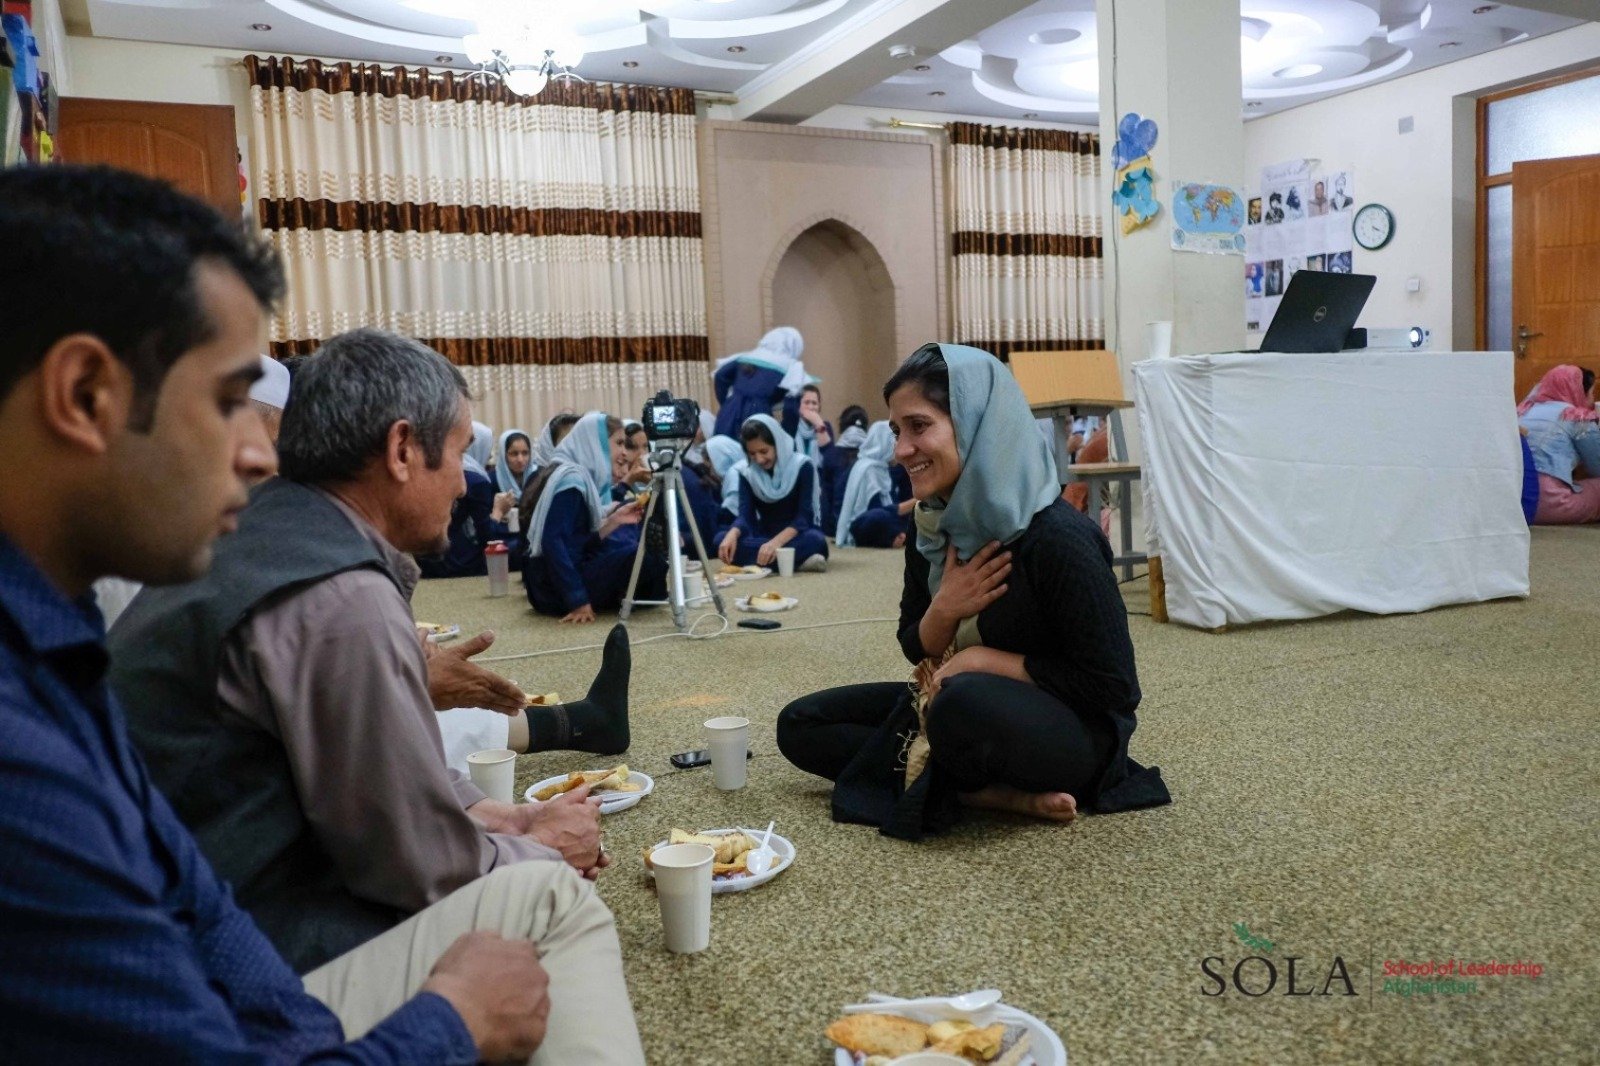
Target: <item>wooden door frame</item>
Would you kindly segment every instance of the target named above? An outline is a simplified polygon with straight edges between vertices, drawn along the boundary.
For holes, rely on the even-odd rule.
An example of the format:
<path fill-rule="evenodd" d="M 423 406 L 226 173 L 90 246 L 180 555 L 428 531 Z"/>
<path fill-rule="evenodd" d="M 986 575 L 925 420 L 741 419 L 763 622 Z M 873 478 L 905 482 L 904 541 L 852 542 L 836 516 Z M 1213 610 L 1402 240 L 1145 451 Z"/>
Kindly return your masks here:
<path fill-rule="evenodd" d="M 1510 171 L 1494 175 L 1486 175 L 1488 107 L 1494 102 L 1593 77 L 1600 77 L 1600 64 L 1524 85 L 1479 96 L 1476 102 L 1476 219 L 1474 281 L 1475 319 L 1475 347 L 1482 351 L 1487 343 L 1487 199 L 1489 188 L 1511 185 L 1512 175 Z"/>

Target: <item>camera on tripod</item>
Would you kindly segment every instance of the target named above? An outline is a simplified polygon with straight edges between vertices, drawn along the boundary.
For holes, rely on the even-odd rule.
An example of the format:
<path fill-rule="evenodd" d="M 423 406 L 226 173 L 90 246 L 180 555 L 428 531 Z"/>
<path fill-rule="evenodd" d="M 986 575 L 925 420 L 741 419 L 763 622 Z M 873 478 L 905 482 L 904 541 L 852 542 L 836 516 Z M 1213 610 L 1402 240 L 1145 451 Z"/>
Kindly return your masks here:
<path fill-rule="evenodd" d="M 662 390 L 644 405 L 641 421 L 648 439 L 652 441 L 677 440 L 692 441 L 699 430 L 699 405 L 695 400 L 674 398 L 669 390 Z"/>

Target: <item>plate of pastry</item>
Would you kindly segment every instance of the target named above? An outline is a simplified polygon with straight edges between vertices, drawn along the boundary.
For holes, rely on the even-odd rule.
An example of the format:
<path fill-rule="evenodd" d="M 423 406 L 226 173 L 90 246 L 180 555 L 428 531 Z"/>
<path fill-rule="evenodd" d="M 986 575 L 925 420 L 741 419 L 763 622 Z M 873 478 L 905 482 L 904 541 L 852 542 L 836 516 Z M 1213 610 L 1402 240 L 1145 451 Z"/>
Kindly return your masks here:
<path fill-rule="evenodd" d="M 600 810 L 601 814 L 611 814 L 634 807 L 653 791 L 654 783 L 650 776 L 621 765 L 613 768 L 557 775 L 535 783 L 526 790 L 524 796 L 528 802 L 544 802 L 587 783 L 591 786 L 591 795 L 601 798 Z"/>
<path fill-rule="evenodd" d="M 775 864 L 761 874 L 750 874 L 744 865 L 744 857 L 758 846 L 766 831 L 743 828 L 715 828 L 692 833 L 674 827 L 667 838 L 646 849 L 644 856 L 647 875 L 654 879 L 650 856 L 657 848 L 680 843 L 702 843 L 714 848 L 712 894 L 720 894 L 747 891 L 768 882 L 792 866 L 797 856 L 792 842 L 774 832 L 769 842 L 776 855 Z"/>
<path fill-rule="evenodd" d="M 1067 1066 L 1067 1052 L 1059 1036 L 1039 1019 L 1002 1002 L 968 1017 L 959 1015 L 946 1007 L 898 1007 L 895 998 L 882 996 L 881 1011 L 843 1015 L 827 1027 L 826 1036 L 836 1045 L 835 1066 L 886 1066 L 906 1056 L 929 1052 L 950 1056 L 955 1060 L 990 1066 Z"/>
<path fill-rule="evenodd" d="M 441 643 L 457 638 L 461 633 L 460 625 L 419 622 L 414 622 L 416 628 L 425 632 L 427 640 L 432 643 Z"/>
<path fill-rule="evenodd" d="M 736 599 L 736 606 L 739 610 L 747 612 L 770 612 L 790 610 L 798 605 L 798 599 L 784 596 L 774 591 Z"/>
<path fill-rule="evenodd" d="M 771 568 L 753 565 L 739 566 L 724 565 L 717 575 L 729 577 L 739 581 L 758 580 L 770 576 L 773 572 Z"/>

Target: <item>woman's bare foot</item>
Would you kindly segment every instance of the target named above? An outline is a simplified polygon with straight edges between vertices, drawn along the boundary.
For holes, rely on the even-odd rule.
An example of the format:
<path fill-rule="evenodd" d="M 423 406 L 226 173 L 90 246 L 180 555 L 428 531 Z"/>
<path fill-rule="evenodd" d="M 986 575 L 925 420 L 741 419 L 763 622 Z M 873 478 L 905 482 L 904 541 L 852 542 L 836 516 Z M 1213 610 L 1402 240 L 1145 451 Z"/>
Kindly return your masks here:
<path fill-rule="evenodd" d="M 901 533 L 897 534 L 892 543 L 893 548 L 898 549 L 903 547 L 907 539 L 906 533 Z"/>
<path fill-rule="evenodd" d="M 1005 811 L 1060 822 L 1068 822 L 1075 819 L 1077 812 L 1075 798 L 1065 792 L 1049 792 L 1033 793 L 1002 785 L 992 785 L 975 792 L 961 793 L 958 798 L 966 806 Z"/>

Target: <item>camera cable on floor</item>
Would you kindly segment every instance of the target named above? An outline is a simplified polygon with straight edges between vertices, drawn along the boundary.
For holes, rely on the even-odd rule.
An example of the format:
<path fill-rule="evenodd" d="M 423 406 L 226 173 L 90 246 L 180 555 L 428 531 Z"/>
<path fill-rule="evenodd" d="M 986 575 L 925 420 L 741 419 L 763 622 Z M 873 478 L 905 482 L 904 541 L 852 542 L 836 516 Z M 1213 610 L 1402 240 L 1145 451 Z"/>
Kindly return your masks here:
<path fill-rule="evenodd" d="M 898 617 L 871 617 L 783 627 L 775 630 L 745 630 L 728 634 L 733 625 L 728 618 L 712 613 L 706 613 L 695 619 L 686 631 L 666 633 L 630 641 L 630 647 L 636 647 L 654 642 L 673 639 L 710 640 L 726 635 L 772 635 L 843 626 L 873 623 L 898 623 Z M 602 649 L 603 643 L 497 656 L 482 656 L 472 659 L 477 663 L 504 662 Z M 719 621 L 721 625 L 710 632 L 696 632 L 707 619 Z"/>

